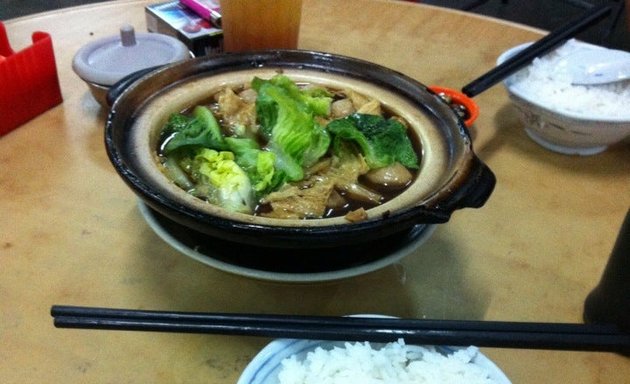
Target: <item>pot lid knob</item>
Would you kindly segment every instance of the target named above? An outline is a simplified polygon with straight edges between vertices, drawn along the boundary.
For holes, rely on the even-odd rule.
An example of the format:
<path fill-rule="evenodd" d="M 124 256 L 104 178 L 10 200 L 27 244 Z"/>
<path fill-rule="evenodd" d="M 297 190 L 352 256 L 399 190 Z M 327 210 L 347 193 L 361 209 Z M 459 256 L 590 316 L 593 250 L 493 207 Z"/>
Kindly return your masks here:
<path fill-rule="evenodd" d="M 121 41 L 123 46 L 126 47 L 135 46 L 137 43 L 135 37 L 135 31 L 132 25 L 127 24 L 123 26 L 122 26 L 120 30 Z"/>

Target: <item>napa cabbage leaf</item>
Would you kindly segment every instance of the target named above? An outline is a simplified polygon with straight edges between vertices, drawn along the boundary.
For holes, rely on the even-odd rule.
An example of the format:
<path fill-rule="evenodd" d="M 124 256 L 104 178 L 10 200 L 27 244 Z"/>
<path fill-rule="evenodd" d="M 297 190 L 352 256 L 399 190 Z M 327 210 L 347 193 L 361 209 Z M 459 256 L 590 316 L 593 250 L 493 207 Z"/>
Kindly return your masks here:
<path fill-rule="evenodd" d="M 201 197 L 212 203 L 234 212 L 252 213 L 255 205 L 251 183 L 246 173 L 235 161 L 234 153 L 227 151 L 218 151 L 206 148 L 199 148 L 191 163 L 191 174 L 197 185 L 190 192 L 196 196 Z"/>
<path fill-rule="evenodd" d="M 270 151 L 263 150 L 255 140 L 248 138 L 235 138 L 229 137 L 225 139 L 230 151 L 234 153 L 236 162 L 247 174 L 252 184 L 252 187 L 257 197 L 261 197 L 275 190 L 285 182 L 286 176 L 283 172 L 275 169 L 276 159 L 276 155 Z"/>
<path fill-rule="evenodd" d="M 317 121 L 314 117 L 327 115 L 332 101 L 330 95 L 324 91 L 317 89 L 302 90 L 294 82 L 284 75 L 277 75 L 267 81 L 256 77 L 252 82 L 252 88 L 257 91 L 256 108 L 257 119 L 262 134 L 268 141 L 267 148 L 276 155 L 276 167 L 286 175 L 288 181 L 294 181 L 301 180 L 304 176 L 304 169 L 312 165 L 327 152 L 331 141 L 330 136 L 324 126 Z"/>

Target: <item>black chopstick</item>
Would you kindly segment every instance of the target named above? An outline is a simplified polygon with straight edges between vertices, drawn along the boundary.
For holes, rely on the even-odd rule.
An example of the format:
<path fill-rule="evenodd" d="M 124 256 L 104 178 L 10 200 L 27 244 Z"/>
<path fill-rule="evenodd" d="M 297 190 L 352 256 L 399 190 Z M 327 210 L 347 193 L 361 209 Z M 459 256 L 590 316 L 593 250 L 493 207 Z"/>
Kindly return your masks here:
<path fill-rule="evenodd" d="M 615 325 L 605 324 L 547 323 L 492 321 L 467 321 L 455 320 L 407 319 L 380 317 L 349 317 L 288 315 L 276 314 L 220 313 L 184 312 L 90 307 L 55 305 L 51 309 L 51 316 L 56 317 L 79 317 L 102 318 L 133 319 L 152 321 L 173 321 L 211 323 L 219 324 L 224 323 L 234 324 L 251 322 L 295 325 L 328 326 L 375 327 L 398 329 L 412 328 L 481 331 L 490 331 L 565 333 L 617 334 L 619 330 Z"/>
<path fill-rule="evenodd" d="M 630 334 L 620 331 L 615 325 L 587 324 L 442 320 L 317 316 L 240 314 L 175 312 L 60 306 L 53 306 L 51 310 L 56 328 L 67 328 L 190 333 L 196 333 L 329 340 L 389 342 L 403 338 L 407 344 L 434 344 L 458 346 L 474 345 L 482 347 L 626 352 L 630 351 Z"/>
<path fill-rule="evenodd" d="M 462 92 L 468 96 L 473 97 L 481 93 L 534 60 L 534 59 L 551 51 L 560 45 L 588 28 L 608 16 L 612 10 L 612 5 L 602 5 L 588 10 L 582 15 L 578 19 L 570 21 L 564 25 L 554 30 L 522 51 L 508 59 L 502 63 L 462 88 Z"/>

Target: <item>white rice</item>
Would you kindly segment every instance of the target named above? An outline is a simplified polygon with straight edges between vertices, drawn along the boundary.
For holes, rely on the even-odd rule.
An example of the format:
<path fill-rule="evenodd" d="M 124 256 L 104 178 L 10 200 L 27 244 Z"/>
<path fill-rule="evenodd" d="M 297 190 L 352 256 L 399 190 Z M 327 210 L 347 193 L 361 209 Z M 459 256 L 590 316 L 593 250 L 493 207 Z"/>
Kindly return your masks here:
<path fill-rule="evenodd" d="M 368 343 L 345 343 L 343 348 L 337 346 L 328 351 L 320 347 L 308 353 L 304 361 L 299 361 L 294 355 L 284 360 L 278 377 L 281 384 L 413 384 L 425 383 L 448 384 L 484 384 L 495 383 L 486 369 L 471 362 L 479 352 L 476 347 L 460 349 L 449 355 L 440 354 L 434 347 L 407 346 L 402 339 L 397 342 L 385 344 L 382 348 L 375 349 Z"/>
<path fill-rule="evenodd" d="M 574 40 L 570 40 L 559 48 L 541 58 L 537 58 L 528 66 L 509 78 L 510 87 L 530 101 L 543 105 L 551 109 L 566 113 L 592 117 L 615 118 L 630 117 L 630 81 L 588 86 L 571 84 L 571 75 L 563 59 L 569 54 L 581 49 L 601 49 L 601 47 L 585 44 Z"/>

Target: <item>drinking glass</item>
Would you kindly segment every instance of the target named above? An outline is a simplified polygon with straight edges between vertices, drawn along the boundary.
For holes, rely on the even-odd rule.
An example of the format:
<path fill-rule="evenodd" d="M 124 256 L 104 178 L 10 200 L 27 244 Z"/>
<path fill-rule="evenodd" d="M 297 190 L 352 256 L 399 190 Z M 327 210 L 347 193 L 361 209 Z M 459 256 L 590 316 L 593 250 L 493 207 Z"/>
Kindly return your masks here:
<path fill-rule="evenodd" d="M 221 0 L 222 26 L 224 37 L 224 51 L 231 52 L 271 49 L 293 49 L 297 47 L 301 14 L 302 0 Z"/>

